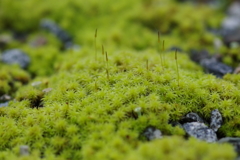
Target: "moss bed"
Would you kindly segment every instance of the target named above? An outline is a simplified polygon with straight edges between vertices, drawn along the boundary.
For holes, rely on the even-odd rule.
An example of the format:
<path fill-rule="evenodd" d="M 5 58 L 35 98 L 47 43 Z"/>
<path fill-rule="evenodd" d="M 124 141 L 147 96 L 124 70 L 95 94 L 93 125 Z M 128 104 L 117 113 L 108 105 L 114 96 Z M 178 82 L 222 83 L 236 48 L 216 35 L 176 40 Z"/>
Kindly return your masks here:
<path fill-rule="evenodd" d="M 185 115 L 190 112 L 198 113 L 204 120 L 209 120 L 211 111 L 215 109 L 219 110 L 223 117 L 223 124 L 217 133 L 218 137 L 240 137 L 240 74 L 227 74 L 221 79 L 209 74 L 204 73 L 202 68 L 190 60 L 188 53 L 189 49 L 207 49 L 211 52 L 214 52 L 213 42 L 216 36 L 206 31 L 206 28 L 218 28 L 224 16 L 223 11 L 203 4 L 199 5 L 193 5 L 189 3 L 181 3 L 171 0 L 129 0 L 116 1 L 108 0 L 100 1 L 94 0 L 82 1 L 74 0 L 64 1 L 52 0 L 43 2 L 38 0 L 0 0 L 0 36 L 15 37 L 12 35 L 23 33 L 27 36 L 22 41 L 12 38 L 4 47 L 0 48 L 2 52 L 8 49 L 17 48 L 23 50 L 31 59 L 31 63 L 25 71 L 17 65 L 11 65 L 0 63 L 0 95 L 9 94 L 12 98 L 7 107 L 0 107 L 0 160 L 30 160 L 35 159 L 60 160 L 81 159 L 86 160 L 107 159 L 115 160 L 174 159 L 193 160 L 197 159 L 208 160 L 231 160 L 237 157 L 233 147 L 229 144 L 209 143 L 192 138 L 186 139 L 184 130 L 178 126 L 174 127 L 169 123 L 178 121 Z M 39 28 L 39 23 L 44 18 L 53 20 L 73 37 L 74 43 L 80 45 L 80 49 L 72 48 L 63 50 L 63 44 L 52 34 Z M 162 132 L 164 138 L 148 141 L 141 134 L 147 126 L 154 126 Z M 47 44 L 38 47 L 30 45 L 38 36 L 47 38 Z M 30 155 L 20 156 L 19 149 L 22 144 L 30 147 Z M 227 63 L 233 67 L 239 65 L 239 59 L 233 59 L 230 54 L 227 59 Z M 184 51 L 177 54 L 177 61 L 174 51 L 167 51 L 171 46 L 180 46 Z M 222 46 L 221 50 L 223 54 L 235 52 L 226 47 Z M 141 107 L 141 114 L 137 115 L 134 111 L 137 107 Z M 158 42 L 158 31 L 160 31 L 160 42 Z M 102 55 L 102 45 L 105 49 Z M 176 63 L 178 63 L 178 73 Z"/>

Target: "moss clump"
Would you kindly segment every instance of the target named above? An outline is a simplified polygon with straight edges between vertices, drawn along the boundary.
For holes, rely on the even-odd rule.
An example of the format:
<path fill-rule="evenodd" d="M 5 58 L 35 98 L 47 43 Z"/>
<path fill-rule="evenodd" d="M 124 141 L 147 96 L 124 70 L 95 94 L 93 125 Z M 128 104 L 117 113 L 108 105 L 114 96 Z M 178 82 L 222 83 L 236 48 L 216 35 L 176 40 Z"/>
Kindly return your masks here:
<path fill-rule="evenodd" d="M 23 85 L 29 82 L 30 80 L 30 75 L 25 71 L 19 68 L 19 66 L 9 66 L 1 64 L 0 65 L 0 95 L 7 94 L 13 95 L 16 93 L 13 93 Z"/>
<path fill-rule="evenodd" d="M 232 146 L 224 144 L 225 145 L 213 144 L 208 144 L 204 142 L 199 142 L 199 141 L 195 139 L 190 139 L 186 144 L 186 141 L 181 138 L 177 137 L 167 137 L 167 138 L 160 140 L 154 141 L 149 143 L 143 144 L 137 148 L 137 150 L 130 154 L 127 159 L 130 160 L 138 159 L 141 160 L 150 159 L 154 160 L 163 159 L 173 159 L 179 156 L 182 160 L 183 159 L 195 160 L 196 158 L 201 159 L 232 159 L 236 156 L 235 155 L 232 151 Z M 215 147 L 214 151 L 211 149 Z"/>
<path fill-rule="evenodd" d="M 231 159 L 235 156 L 234 151 L 227 145 L 208 144 L 194 140 L 187 141 L 180 138 L 168 138 L 147 144 L 139 137 L 145 128 L 151 125 L 156 127 L 161 130 L 164 136 L 178 135 L 183 137 L 184 131 L 178 127 L 172 127 L 168 122 L 180 120 L 183 115 L 189 112 L 197 112 L 208 120 L 211 110 L 218 109 L 223 114 L 224 124 L 219 132 L 223 135 L 231 136 L 236 135 L 238 128 L 234 126 L 236 122 L 234 115 L 239 115 L 238 108 L 240 100 L 238 88 L 231 83 L 225 80 L 217 79 L 213 76 L 203 74 L 200 68 L 190 61 L 187 56 L 183 54 L 179 54 L 179 59 L 180 79 L 178 84 L 177 76 L 173 53 L 164 54 L 165 61 L 163 69 L 160 63 L 160 55 L 155 52 L 146 51 L 138 54 L 131 52 L 117 52 L 109 54 L 109 81 L 107 77 L 105 68 L 106 62 L 99 58 L 98 63 L 95 63 L 94 54 L 86 56 L 86 53 L 95 53 L 91 50 L 84 49 L 80 52 L 74 52 L 70 55 L 65 55 L 65 62 L 59 65 L 59 73 L 54 75 L 49 79 L 46 87 L 45 82 L 37 88 L 30 85 L 21 88 L 17 93 L 17 102 L 11 103 L 9 108 L 1 108 L 1 117 L 4 119 L 11 119 L 11 123 L 16 124 L 13 131 L 8 131 L 9 135 L 8 140 L 1 145 L 2 149 L 7 148 L 11 149 L 17 145 L 24 144 L 29 145 L 32 150 L 38 150 L 46 159 L 49 152 L 65 159 L 94 159 L 98 158 L 103 159 L 122 159 L 136 157 L 161 157 L 159 154 L 150 156 L 152 152 L 146 153 L 142 152 L 142 148 L 149 146 L 156 148 L 166 143 L 174 147 L 176 140 L 180 147 L 175 150 L 170 148 L 168 152 L 163 152 L 164 156 L 169 157 L 185 152 L 180 148 L 181 144 L 186 145 L 186 151 L 193 147 L 190 145 L 195 145 L 203 149 L 203 158 L 210 158 L 221 156 Z M 32 109 L 28 106 L 33 106 L 39 98 L 41 95 L 41 103 L 43 107 L 38 109 Z M 136 117 L 133 112 L 136 107 L 141 107 L 142 111 L 141 116 Z M 229 151 L 220 154 L 215 150 L 213 153 L 212 148 L 217 146 L 220 150 L 223 148 Z M 42 94 L 41 90 L 50 86 L 53 90 L 46 94 Z M 190 155 L 193 159 L 199 155 L 196 149 L 192 149 L 192 154 Z M 149 59 L 149 66 L 147 71 L 145 63 L 147 58 Z M 9 121 L 4 120 L 2 125 L 8 125 Z M 231 123 L 231 130 L 227 129 Z M 74 64 L 69 68 L 69 63 Z M 226 90 L 231 90 L 231 92 L 226 92 Z M 71 58 L 72 62 L 67 60 Z"/>

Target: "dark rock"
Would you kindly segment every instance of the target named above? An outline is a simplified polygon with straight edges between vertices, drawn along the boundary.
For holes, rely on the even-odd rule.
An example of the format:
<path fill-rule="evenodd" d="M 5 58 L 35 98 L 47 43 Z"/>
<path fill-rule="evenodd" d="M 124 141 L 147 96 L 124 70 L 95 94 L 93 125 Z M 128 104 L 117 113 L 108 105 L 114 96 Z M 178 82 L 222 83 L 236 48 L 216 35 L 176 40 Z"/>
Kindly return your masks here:
<path fill-rule="evenodd" d="M 54 34 L 54 35 L 58 37 L 59 40 L 63 43 L 65 48 L 69 48 L 72 47 L 73 43 L 72 41 L 72 37 L 66 32 L 56 24 L 53 21 L 49 20 L 45 20 L 47 19 L 43 20 L 42 20 L 40 25 L 41 25 L 42 28 L 49 31 Z"/>
<path fill-rule="evenodd" d="M 240 138 L 230 137 L 226 137 L 221 139 L 217 142 L 222 143 L 229 143 L 233 145 L 235 150 L 238 154 L 239 156 L 240 154 Z"/>
<path fill-rule="evenodd" d="M 160 130 L 155 128 L 155 127 L 150 126 L 148 127 L 144 130 L 143 134 L 149 141 L 154 139 L 158 139 L 162 138 L 162 134 Z"/>
<path fill-rule="evenodd" d="M 14 31 L 13 36 L 14 39 L 23 43 L 27 41 L 27 35 L 28 37 L 27 33 L 21 32 L 15 32 Z"/>
<path fill-rule="evenodd" d="M 11 96 L 10 96 L 6 94 L 2 95 L 0 98 L 0 102 L 5 102 L 11 100 Z"/>
<path fill-rule="evenodd" d="M 191 60 L 197 63 L 201 63 L 199 62 L 204 59 L 210 58 L 210 56 L 208 52 L 209 51 L 204 50 L 200 50 L 200 51 L 192 49 L 190 51 L 190 56 Z"/>
<path fill-rule="evenodd" d="M 190 122 L 192 123 L 187 123 L 183 124 L 183 126 L 184 130 L 188 133 L 187 134 L 201 140 L 209 142 L 216 142 L 217 140 L 217 136 L 215 132 L 211 129 L 209 129 L 204 123 L 194 122 Z"/>
<path fill-rule="evenodd" d="M 221 113 L 217 110 L 219 109 L 216 109 L 212 111 L 211 114 L 211 119 L 210 128 L 214 130 L 213 131 L 217 132 L 217 130 L 221 127 L 222 123 L 223 122 Z"/>
<path fill-rule="evenodd" d="M 203 121 L 201 117 L 196 113 L 192 112 L 191 112 L 187 114 L 186 117 L 191 119 L 195 121 L 193 122 L 198 122 L 203 123 Z"/>
<path fill-rule="evenodd" d="M 7 107 L 9 102 L 3 102 L 5 103 L 0 103 L 0 108 L 3 107 Z"/>
<path fill-rule="evenodd" d="M 230 47 L 232 42 L 235 42 L 240 43 L 240 29 L 235 29 L 233 30 L 222 30 L 223 41 L 226 46 Z"/>
<path fill-rule="evenodd" d="M 21 68 L 27 68 L 30 62 L 30 59 L 25 53 L 18 49 L 10 49 L 12 50 L 7 50 L 2 53 L 1 59 L 4 63 L 11 64 L 19 64 Z"/>
<path fill-rule="evenodd" d="M 200 116 L 196 113 L 192 112 L 189 113 L 184 117 L 180 120 L 180 123 L 184 124 L 182 123 L 195 122 L 204 123 L 204 122 Z"/>
<path fill-rule="evenodd" d="M 225 74 L 230 73 L 234 72 L 233 71 L 233 68 L 220 62 L 218 62 L 215 58 L 211 58 L 209 59 L 204 59 L 200 61 L 200 65 L 204 68 L 207 73 L 210 73 L 220 78 L 222 78 Z"/>

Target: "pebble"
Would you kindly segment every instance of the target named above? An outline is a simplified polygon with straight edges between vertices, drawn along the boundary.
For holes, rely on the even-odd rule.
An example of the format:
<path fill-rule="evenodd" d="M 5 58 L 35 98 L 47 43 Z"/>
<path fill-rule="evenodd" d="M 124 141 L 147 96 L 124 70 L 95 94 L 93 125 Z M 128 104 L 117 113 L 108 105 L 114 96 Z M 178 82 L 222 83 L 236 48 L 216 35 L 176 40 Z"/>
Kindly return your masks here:
<path fill-rule="evenodd" d="M 240 27 L 240 19 L 237 17 L 227 17 L 223 20 L 222 24 L 222 28 L 226 30 L 234 30 Z"/>
<path fill-rule="evenodd" d="M 183 118 L 189 121 L 186 122 L 195 122 L 204 123 L 204 122 L 200 116 L 196 113 L 192 112 L 189 113 Z"/>
<path fill-rule="evenodd" d="M 200 65 L 204 68 L 207 73 L 210 73 L 216 76 L 217 77 L 222 78 L 225 74 L 229 73 L 233 73 L 233 68 L 216 60 L 216 58 L 212 58 L 208 59 L 204 59 L 200 61 Z"/>
<path fill-rule="evenodd" d="M 42 90 L 42 92 L 47 93 L 48 93 L 53 90 L 51 89 L 53 88 L 46 88 Z"/>
<path fill-rule="evenodd" d="M 233 2 L 230 6 L 229 5 L 228 12 L 227 10 L 229 16 L 236 17 L 240 17 L 240 2 L 238 1 Z"/>
<path fill-rule="evenodd" d="M 225 18 L 222 23 L 222 34 L 224 43 L 229 47 L 232 42 L 236 42 L 240 43 L 240 9 L 240 2 L 236 1 L 234 2 L 232 2 L 232 3 L 228 8 L 227 12 L 228 14 Z"/>
<path fill-rule="evenodd" d="M 183 126 L 184 130 L 188 133 L 187 134 L 196 138 L 202 140 L 209 142 L 216 142 L 217 140 L 217 136 L 215 132 L 211 129 L 207 127 L 204 123 L 194 122 L 190 122 L 192 123 L 187 123 L 183 124 Z"/>
<path fill-rule="evenodd" d="M 44 29 L 50 31 L 52 33 L 56 36 L 57 36 L 59 40 L 63 43 L 65 48 L 67 49 L 72 47 L 73 46 L 72 37 L 66 32 L 56 24 L 52 21 L 47 19 L 45 19 L 41 21 L 40 26 Z"/>
<path fill-rule="evenodd" d="M 20 67 L 24 69 L 27 68 L 30 63 L 30 59 L 28 55 L 27 55 L 22 51 L 18 49 L 10 49 L 12 50 L 7 50 L 2 53 L 1 59 L 4 63 L 11 64 L 19 64 Z"/>
<path fill-rule="evenodd" d="M 11 100 L 11 96 L 10 96 L 6 94 L 2 95 L 0 98 L 0 102 L 5 102 Z"/>
<path fill-rule="evenodd" d="M 7 107 L 9 102 L 3 102 L 5 103 L 0 103 L 0 108 L 3 107 Z"/>
<path fill-rule="evenodd" d="M 240 43 L 240 30 L 238 29 L 234 30 L 224 30 L 222 31 L 223 41 L 226 46 L 230 47 L 231 45 L 231 43 L 235 42 Z"/>
<path fill-rule="evenodd" d="M 155 128 L 155 127 L 150 126 L 148 127 L 144 130 L 143 135 L 148 139 L 146 140 L 152 141 L 150 140 L 158 139 L 162 138 L 162 134 L 160 130 Z"/>
<path fill-rule="evenodd" d="M 20 147 L 20 151 L 19 151 L 21 156 L 28 156 L 30 154 L 29 151 L 29 146 L 25 145 L 21 145 Z"/>
<path fill-rule="evenodd" d="M 202 50 L 198 51 L 198 50 L 191 49 L 190 52 L 190 56 L 191 60 L 197 63 L 201 63 L 199 62 L 203 59 L 207 59 L 211 57 L 210 56 L 207 50 Z"/>
<path fill-rule="evenodd" d="M 41 85 L 43 83 L 41 81 L 38 81 L 34 82 L 31 84 L 33 87 L 37 87 Z"/>
<path fill-rule="evenodd" d="M 18 41 L 22 43 L 25 43 L 27 40 L 28 34 L 25 32 L 14 32 L 13 35 L 13 39 Z"/>
<path fill-rule="evenodd" d="M 212 111 L 211 114 L 211 119 L 210 128 L 214 130 L 213 131 L 217 132 L 217 131 L 221 126 L 223 121 L 222 116 L 218 109 L 216 109 Z"/>

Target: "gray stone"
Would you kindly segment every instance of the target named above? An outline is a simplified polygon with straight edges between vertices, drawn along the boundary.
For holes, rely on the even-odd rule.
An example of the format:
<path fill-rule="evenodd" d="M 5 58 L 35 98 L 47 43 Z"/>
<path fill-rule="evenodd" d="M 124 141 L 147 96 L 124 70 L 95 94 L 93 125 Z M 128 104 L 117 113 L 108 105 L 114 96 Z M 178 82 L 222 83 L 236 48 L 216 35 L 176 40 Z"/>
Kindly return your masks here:
<path fill-rule="evenodd" d="M 239 28 L 240 26 L 240 18 L 239 20 L 240 17 L 227 17 L 223 20 L 222 24 L 222 28 L 226 30 L 234 30 Z"/>
<path fill-rule="evenodd" d="M 0 108 L 3 107 L 7 107 L 9 102 L 3 102 L 5 103 L 0 103 Z"/>
<path fill-rule="evenodd" d="M 208 51 L 206 50 L 199 50 L 191 49 L 190 52 L 190 56 L 191 60 L 192 60 L 197 63 L 200 63 L 201 60 L 210 58 L 210 55 Z"/>
<path fill-rule="evenodd" d="M 183 124 L 183 126 L 184 130 L 188 133 L 187 134 L 200 140 L 206 141 L 209 142 L 216 142 L 217 140 L 217 136 L 215 132 L 211 129 L 209 129 L 204 123 L 194 122 L 190 122 L 192 123 L 187 123 Z"/>
<path fill-rule="evenodd" d="M 162 138 L 162 134 L 160 130 L 155 128 L 156 127 L 149 126 L 151 127 L 148 127 L 144 130 L 143 135 L 149 140 L 159 139 Z"/>
<path fill-rule="evenodd" d="M 28 156 L 29 154 L 29 146 L 25 145 L 21 145 L 23 146 L 20 146 L 20 151 L 19 151 L 21 156 Z"/>
<path fill-rule="evenodd" d="M 53 90 L 51 89 L 53 88 L 46 88 L 42 90 L 42 92 L 47 93 L 48 93 Z"/>
<path fill-rule="evenodd" d="M 193 122 L 198 122 L 203 123 L 204 122 L 200 116 L 196 113 L 192 112 L 191 112 L 187 114 L 186 117 L 187 118 L 192 119 Z"/>
<path fill-rule="evenodd" d="M 231 47 L 231 44 L 234 42 L 240 43 L 240 29 L 228 30 L 224 30 L 223 28 L 222 32 L 223 40 L 224 44 L 228 46 L 229 47 Z"/>
<path fill-rule="evenodd" d="M 197 122 L 204 123 L 203 119 L 196 113 L 192 112 L 189 113 L 180 120 L 179 122 L 182 124 L 190 122 Z"/>
<path fill-rule="evenodd" d="M 0 98 L 0 102 L 5 102 L 11 100 L 11 96 L 10 96 L 6 94 L 2 95 Z"/>
<path fill-rule="evenodd" d="M 43 19 L 40 24 L 40 26 L 44 29 L 49 31 L 55 35 L 63 44 L 66 49 L 70 48 L 74 45 L 72 41 L 72 37 L 65 31 L 55 23 L 52 21 L 47 19 Z"/>
<path fill-rule="evenodd" d="M 221 113 L 217 110 L 219 109 L 216 109 L 212 111 L 211 114 L 211 119 L 210 128 L 214 130 L 213 131 L 217 132 L 217 131 L 221 126 L 223 121 Z"/>
<path fill-rule="evenodd" d="M 31 84 L 33 87 L 37 87 L 41 85 L 43 83 L 41 81 L 38 81 L 34 82 Z"/>
<path fill-rule="evenodd" d="M 204 68 L 207 73 L 210 73 L 220 78 L 222 78 L 225 74 L 230 73 L 234 72 L 233 71 L 233 68 L 216 60 L 216 58 L 212 58 L 208 59 L 205 59 L 201 60 L 200 65 Z"/>
<path fill-rule="evenodd" d="M 236 1 L 234 2 L 229 6 L 228 11 L 228 15 L 234 17 L 239 17 L 240 19 L 240 2 Z"/>
<path fill-rule="evenodd" d="M 29 56 L 28 56 L 22 51 L 18 49 L 10 49 L 12 50 L 7 50 L 2 53 L 1 59 L 4 63 L 11 64 L 19 64 L 20 67 L 25 69 L 26 68 L 27 68 L 30 62 L 30 60 Z"/>

